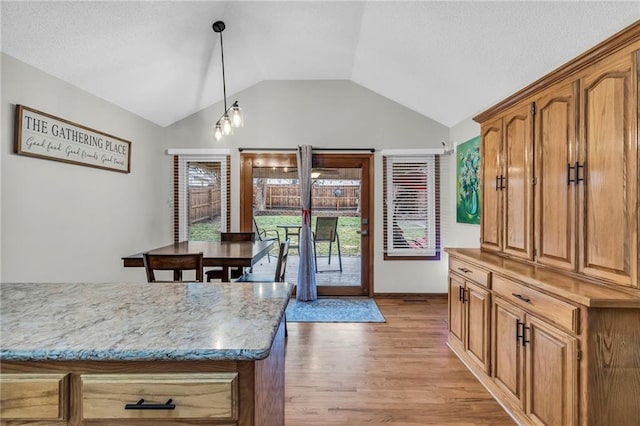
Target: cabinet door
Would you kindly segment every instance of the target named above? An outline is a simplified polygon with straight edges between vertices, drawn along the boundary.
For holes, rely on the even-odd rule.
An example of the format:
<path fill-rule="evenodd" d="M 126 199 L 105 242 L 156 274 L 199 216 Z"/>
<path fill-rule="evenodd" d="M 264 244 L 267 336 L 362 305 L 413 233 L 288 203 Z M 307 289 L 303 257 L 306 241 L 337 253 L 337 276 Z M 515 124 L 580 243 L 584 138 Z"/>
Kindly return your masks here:
<path fill-rule="evenodd" d="M 525 337 L 529 341 L 526 345 L 526 413 L 534 423 L 542 425 L 557 425 L 570 426 L 577 423 L 578 383 L 577 369 L 578 365 L 576 357 L 577 343 L 576 339 L 530 315 L 527 320 Z"/>
<path fill-rule="evenodd" d="M 524 409 L 524 376 L 523 372 L 524 364 L 523 357 L 524 353 L 522 344 L 518 338 L 524 319 L 524 313 L 519 309 L 495 296 L 492 303 L 493 311 L 491 326 L 493 347 L 492 348 L 492 377 L 496 385 L 519 407 Z"/>
<path fill-rule="evenodd" d="M 502 147 L 502 119 L 485 123 L 482 128 L 481 147 L 481 190 L 482 196 L 481 219 L 481 244 L 483 249 L 495 251 L 501 251 L 502 247 L 502 193 L 501 189 L 502 183 L 502 175 L 500 159 Z"/>
<path fill-rule="evenodd" d="M 482 287 L 466 280 L 467 289 L 465 298 L 466 324 L 465 349 L 468 355 L 488 374 L 490 365 L 489 359 L 490 313 L 490 295 L 489 291 Z"/>
<path fill-rule="evenodd" d="M 526 103 L 506 112 L 503 118 L 504 127 L 503 144 L 503 164 L 504 178 L 502 182 L 503 204 L 503 252 L 526 259 L 533 259 L 533 236 L 532 232 L 533 192 L 533 124 L 532 103 Z"/>
<path fill-rule="evenodd" d="M 581 272 L 626 286 L 637 287 L 637 236 L 638 136 L 637 132 L 638 110 L 638 91 L 635 59 L 631 54 L 625 53 L 602 61 L 586 70 L 581 79 L 581 114 L 583 118 L 582 135 L 584 143 L 580 151 L 581 156 L 579 160 L 584 166 L 584 181 L 580 185 L 580 199 L 582 207 L 579 212 L 581 234 L 579 267 Z"/>
<path fill-rule="evenodd" d="M 536 206 L 535 210 L 537 262 L 566 270 L 576 270 L 576 190 L 575 177 L 576 147 L 576 120 L 577 108 L 575 91 L 577 86 L 571 83 L 549 88 L 536 100 L 536 149 L 537 153 L 536 174 Z"/>
<path fill-rule="evenodd" d="M 448 318 L 449 338 L 450 343 L 456 344 L 456 343 L 463 347 L 464 323 L 464 307 L 462 299 L 464 288 L 464 283 L 463 279 L 454 274 L 450 274 L 449 277 Z"/>

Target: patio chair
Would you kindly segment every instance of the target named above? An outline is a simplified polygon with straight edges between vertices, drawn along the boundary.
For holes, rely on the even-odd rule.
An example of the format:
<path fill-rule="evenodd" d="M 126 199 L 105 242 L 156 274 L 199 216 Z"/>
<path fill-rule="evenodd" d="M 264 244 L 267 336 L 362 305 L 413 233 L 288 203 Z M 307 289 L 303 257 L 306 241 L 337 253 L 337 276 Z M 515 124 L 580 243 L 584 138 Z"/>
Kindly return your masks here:
<path fill-rule="evenodd" d="M 253 221 L 255 233 L 259 241 L 277 241 L 277 247 L 280 243 L 280 236 L 278 231 L 274 229 L 269 229 L 259 228 L 255 217 L 254 215 Z M 268 262 L 270 263 L 270 252 L 267 253 Z M 275 236 L 272 235 L 275 233 Z"/>
<path fill-rule="evenodd" d="M 316 247 L 317 243 L 329 242 L 329 248 L 328 265 L 331 261 L 332 246 L 334 242 L 337 244 L 339 263 L 339 271 L 342 272 L 342 266 L 340 244 L 339 236 L 337 231 L 338 217 L 317 217 L 316 222 L 315 231 L 311 233 L 313 237 L 314 259 L 316 273 L 318 272 L 317 255 L 317 249 Z M 329 271 L 321 271 L 325 273 Z"/>
<path fill-rule="evenodd" d="M 203 282 L 203 253 L 175 254 L 151 254 L 147 252 L 143 254 L 143 259 L 148 281 L 149 282 L 193 282 L 193 280 L 182 281 L 182 271 L 189 270 L 195 270 L 195 281 Z M 154 275 L 157 270 L 173 271 L 173 281 L 158 281 Z"/>

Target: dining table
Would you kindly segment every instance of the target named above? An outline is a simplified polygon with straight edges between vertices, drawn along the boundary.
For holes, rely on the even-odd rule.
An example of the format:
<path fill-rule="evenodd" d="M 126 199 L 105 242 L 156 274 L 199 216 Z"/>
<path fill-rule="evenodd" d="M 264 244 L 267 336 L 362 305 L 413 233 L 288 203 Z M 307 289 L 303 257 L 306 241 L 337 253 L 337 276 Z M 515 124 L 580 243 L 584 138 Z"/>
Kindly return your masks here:
<path fill-rule="evenodd" d="M 297 239 L 296 243 L 290 244 L 289 247 L 291 249 L 299 249 L 299 243 L 300 233 L 302 226 L 301 224 L 278 224 L 277 227 L 285 230 L 285 240 L 290 239 L 291 236 L 295 236 Z"/>
<path fill-rule="evenodd" d="M 174 254 L 203 253 L 203 265 L 206 267 L 223 267 L 222 282 L 229 282 L 229 269 L 233 267 L 251 267 L 255 264 L 270 251 L 274 243 L 271 239 L 268 241 L 231 241 L 227 242 L 213 241 L 184 241 L 144 251 L 153 254 Z M 144 267 L 143 252 L 139 252 L 131 255 L 122 257 L 124 267 Z"/>

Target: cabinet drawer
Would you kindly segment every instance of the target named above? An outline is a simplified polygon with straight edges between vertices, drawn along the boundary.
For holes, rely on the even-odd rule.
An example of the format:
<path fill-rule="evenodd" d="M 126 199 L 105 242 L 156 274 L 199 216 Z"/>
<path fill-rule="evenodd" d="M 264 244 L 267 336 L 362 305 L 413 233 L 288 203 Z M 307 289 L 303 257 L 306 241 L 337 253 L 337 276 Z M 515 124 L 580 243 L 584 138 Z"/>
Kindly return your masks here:
<path fill-rule="evenodd" d="M 81 392 L 82 418 L 93 420 L 116 419 L 189 419 L 236 420 L 238 416 L 237 385 L 237 373 L 187 373 L 183 374 L 91 374 L 81 375 Z M 156 409 L 148 409 L 150 405 L 156 406 Z"/>
<path fill-rule="evenodd" d="M 454 258 L 450 258 L 449 263 L 449 269 L 453 272 L 465 277 L 467 279 L 473 281 L 478 284 L 482 285 L 488 288 L 490 287 L 491 272 L 465 262 Z"/>
<path fill-rule="evenodd" d="M 17 419 L 24 420 L 64 420 L 67 416 L 68 374 L 32 374 L 25 373 L 21 374 L 0 374 L 0 418 L 7 420 Z"/>
<path fill-rule="evenodd" d="M 492 283 L 494 293 L 532 313 L 536 314 L 541 318 L 548 320 L 576 333 L 578 332 L 579 308 L 575 306 L 555 298 L 539 292 L 539 291 L 502 277 L 494 275 Z"/>

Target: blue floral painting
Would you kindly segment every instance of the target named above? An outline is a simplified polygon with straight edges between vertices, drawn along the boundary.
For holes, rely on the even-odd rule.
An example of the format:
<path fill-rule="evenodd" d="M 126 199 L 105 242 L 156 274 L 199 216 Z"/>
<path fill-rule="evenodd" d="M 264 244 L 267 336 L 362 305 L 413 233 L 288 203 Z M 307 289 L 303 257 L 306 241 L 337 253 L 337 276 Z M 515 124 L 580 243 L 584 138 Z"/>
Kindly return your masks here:
<path fill-rule="evenodd" d="M 456 199 L 457 223 L 480 224 L 480 198 L 479 177 L 480 155 L 480 138 L 479 136 L 462 143 L 457 146 L 456 155 Z"/>

